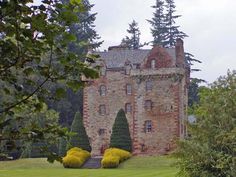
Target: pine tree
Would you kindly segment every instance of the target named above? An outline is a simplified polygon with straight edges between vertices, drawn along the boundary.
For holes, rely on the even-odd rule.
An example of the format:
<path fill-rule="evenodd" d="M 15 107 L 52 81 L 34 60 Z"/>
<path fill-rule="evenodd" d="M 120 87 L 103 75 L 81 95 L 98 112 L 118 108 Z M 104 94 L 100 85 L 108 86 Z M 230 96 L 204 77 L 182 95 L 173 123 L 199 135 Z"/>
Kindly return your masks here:
<path fill-rule="evenodd" d="M 167 29 L 165 22 L 164 6 L 164 2 L 161 0 L 156 0 L 156 5 L 155 5 L 151 7 L 155 9 L 155 12 L 153 13 L 154 17 L 150 20 L 147 21 L 152 25 L 151 30 L 151 31 L 153 38 L 152 44 L 155 45 L 162 45 L 164 48 L 164 42 L 166 41 L 167 33 L 168 32 Z"/>
<path fill-rule="evenodd" d="M 112 131 L 110 143 L 110 147 L 114 147 L 129 151 L 130 153 L 132 150 L 132 143 L 129 130 L 129 127 L 125 113 L 123 109 L 120 109 L 116 117 L 115 122 L 113 126 Z"/>
<path fill-rule="evenodd" d="M 70 139 L 70 145 L 74 147 L 79 147 L 90 152 L 91 152 L 91 147 L 89 141 L 88 136 L 86 132 L 85 128 L 83 124 L 83 120 L 81 115 L 78 111 L 75 115 L 74 119 L 71 126 L 71 132 L 76 133 L 76 135 L 72 136 Z"/>
<path fill-rule="evenodd" d="M 126 36 L 123 40 L 122 38 L 122 42 L 121 44 L 126 46 L 130 49 L 139 49 L 142 45 L 140 43 L 140 34 L 141 34 L 139 29 L 138 24 L 134 19 L 130 25 L 129 23 L 129 29 L 127 31 L 130 35 L 130 37 Z"/>
<path fill-rule="evenodd" d="M 166 0 L 166 5 L 167 13 L 165 15 L 165 21 L 168 32 L 167 41 L 165 41 L 164 46 L 167 47 L 174 47 L 176 42 L 176 39 L 180 38 L 181 39 L 182 39 L 188 36 L 183 32 L 179 30 L 179 26 L 177 26 L 175 20 L 182 16 L 178 15 L 175 15 L 176 10 L 174 9 L 176 8 L 174 0 Z"/>
<path fill-rule="evenodd" d="M 70 50 L 79 54 L 82 52 L 83 53 L 87 53 L 89 49 L 93 49 L 98 48 L 101 44 L 103 42 L 99 41 L 98 43 L 98 41 L 100 38 L 94 28 L 95 27 L 94 23 L 96 18 L 97 13 L 91 13 L 91 10 L 94 5 L 92 3 L 92 6 L 88 0 L 82 0 L 84 11 L 77 14 L 80 21 L 80 23 L 77 23 L 70 26 L 70 33 L 76 36 L 76 40 L 69 45 L 69 50 Z M 80 43 L 81 39 L 83 41 L 87 41 L 84 43 Z"/>

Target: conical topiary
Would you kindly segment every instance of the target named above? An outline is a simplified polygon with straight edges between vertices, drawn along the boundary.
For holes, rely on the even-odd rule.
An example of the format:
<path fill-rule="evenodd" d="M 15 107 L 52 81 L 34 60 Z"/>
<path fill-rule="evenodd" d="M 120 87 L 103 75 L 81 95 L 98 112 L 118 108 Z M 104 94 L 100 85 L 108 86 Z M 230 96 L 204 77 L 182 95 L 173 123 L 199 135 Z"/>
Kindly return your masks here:
<path fill-rule="evenodd" d="M 132 150 L 132 143 L 129 130 L 129 127 L 125 113 L 123 109 L 120 109 L 116 117 L 115 122 L 113 126 L 112 131 L 110 143 L 110 147 L 114 147 L 129 151 L 130 153 Z"/>
<path fill-rule="evenodd" d="M 62 137 L 61 139 L 60 137 L 58 149 L 58 154 L 61 156 L 65 156 L 66 155 L 67 141 L 66 139 Z"/>
<path fill-rule="evenodd" d="M 89 141 L 88 136 L 86 132 L 85 128 L 83 124 L 83 120 L 81 114 L 78 112 L 76 112 L 74 119 L 71 126 L 71 132 L 76 133 L 78 133 L 77 134 L 71 137 L 70 140 L 70 146 L 75 147 L 79 147 L 90 152 L 91 152 L 91 147 Z"/>

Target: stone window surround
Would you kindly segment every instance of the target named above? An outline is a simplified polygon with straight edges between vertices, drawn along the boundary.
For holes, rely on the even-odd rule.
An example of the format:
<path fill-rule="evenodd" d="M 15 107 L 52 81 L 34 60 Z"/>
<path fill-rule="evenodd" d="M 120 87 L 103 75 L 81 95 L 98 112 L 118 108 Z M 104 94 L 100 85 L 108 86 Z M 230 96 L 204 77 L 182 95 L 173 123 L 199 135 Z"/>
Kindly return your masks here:
<path fill-rule="evenodd" d="M 131 95 L 132 93 L 132 85 L 130 84 L 126 84 L 126 93 L 127 95 Z"/>
<path fill-rule="evenodd" d="M 106 130 L 102 128 L 101 127 L 98 131 L 99 136 L 104 135 L 106 131 Z"/>
<path fill-rule="evenodd" d="M 106 86 L 105 85 L 101 85 L 99 90 L 100 94 L 100 96 L 106 96 Z"/>
<path fill-rule="evenodd" d="M 101 115 L 105 115 L 106 113 L 106 108 L 105 104 L 101 104 L 99 107 L 99 114 Z"/>
<path fill-rule="evenodd" d="M 100 70 L 100 75 L 102 76 L 106 76 L 106 68 L 104 67 L 103 66 Z"/>
<path fill-rule="evenodd" d="M 146 83 L 146 91 L 151 91 L 153 86 L 153 82 L 151 80 L 147 80 Z"/>
<path fill-rule="evenodd" d="M 127 113 L 131 113 L 132 111 L 132 107 L 131 103 L 126 103 L 125 106 L 125 112 Z"/>
<path fill-rule="evenodd" d="M 145 102 L 144 106 L 145 110 L 152 110 L 153 104 L 154 103 L 150 100 L 145 100 Z"/>
<path fill-rule="evenodd" d="M 151 59 L 151 69 L 155 69 L 156 67 L 156 61 L 153 57 L 153 59 Z"/>
<path fill-rule="evenodd" d="M 146 120 L 144 124 L 145 128 L 144 126 L 145 130 L 145 134 L 146 133 L 152 132 L 152 121 L 150 120 Z"/>

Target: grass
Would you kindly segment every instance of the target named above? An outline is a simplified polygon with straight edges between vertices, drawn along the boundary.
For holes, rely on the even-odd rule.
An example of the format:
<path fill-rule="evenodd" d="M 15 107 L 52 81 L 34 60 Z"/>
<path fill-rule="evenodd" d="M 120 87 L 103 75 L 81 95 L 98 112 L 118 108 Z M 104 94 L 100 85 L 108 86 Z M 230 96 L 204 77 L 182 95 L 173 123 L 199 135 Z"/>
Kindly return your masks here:
<path fill-rule="evenodd" d="M 0 162 L 0 176 L 3 177 L 174 177 L 178 170 L 172 165 L 175 160 L 166 156 L 162 156 L 160 157 L 134 157 L 121 164 L 119 168 L 115 169 L 99 169 L 95 170 L 91 169 L 66 169 L 59 163 L 50 164 L 44 159 L 24 159 L 13 161 L 4 162 Z"/>

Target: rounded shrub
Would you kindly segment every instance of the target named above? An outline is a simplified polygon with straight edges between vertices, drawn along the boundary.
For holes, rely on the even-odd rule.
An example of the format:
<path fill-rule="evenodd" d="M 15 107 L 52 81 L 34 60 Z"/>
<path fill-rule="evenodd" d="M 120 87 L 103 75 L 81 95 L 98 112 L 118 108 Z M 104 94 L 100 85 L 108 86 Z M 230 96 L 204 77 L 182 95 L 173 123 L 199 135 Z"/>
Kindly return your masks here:
<path fill-rule="evenodd" d="M 120 162 L 121 162 L 131 157 L 132 156 L 131 153 L 125 150 L 117 148 L 110 148 L 106 150 L 104 154 L 104 156 L 110 156 L 110 155 L 114 156 L 118 156 L 120 158 Z"/>
<path fill-rule="evenodd" d="M 82 159 L 76 156 L 72 155 L 68 155 L 64 157 L 63 160 L 63 166 L 66 168 L 77 168 L 81 167 L 83 163 Z"/>
<path fill-rule="evenodd" d="M 103 157 L 102 161 L 101 161 L 103 169 L 104 168 L 114 168 L 118 167 L 119 163 L 120 163 L 127 159 L 131 157 L 131 153 L 125 150 L 117 148 L 110 148 L 106 150 Z"/>
<path fill-rule="evenodd" d="M 118 156 L 114 156 L 110 155 L 105 157 L 104 157 L 101 162 L 103 168 L 114 168 L 118 167 L 120 159 Z"/>
<path fill-rule="evenodd" d="M 77 147 L 74 147 L 67 151 L 66 156 L 62 159 L 63 165 L 66 168 L 78 168 L 82 166 L 87 159 L 91 156 L 89 152 Z"/>

